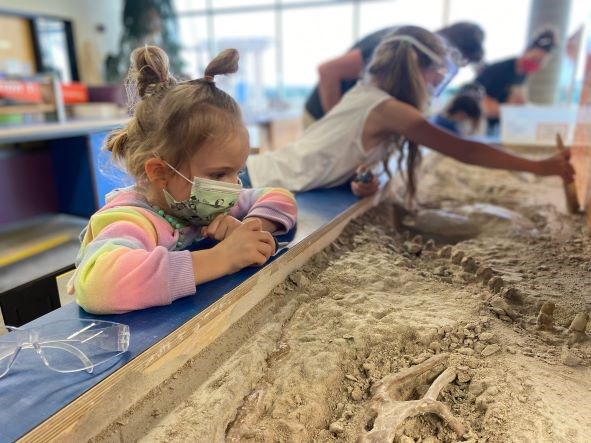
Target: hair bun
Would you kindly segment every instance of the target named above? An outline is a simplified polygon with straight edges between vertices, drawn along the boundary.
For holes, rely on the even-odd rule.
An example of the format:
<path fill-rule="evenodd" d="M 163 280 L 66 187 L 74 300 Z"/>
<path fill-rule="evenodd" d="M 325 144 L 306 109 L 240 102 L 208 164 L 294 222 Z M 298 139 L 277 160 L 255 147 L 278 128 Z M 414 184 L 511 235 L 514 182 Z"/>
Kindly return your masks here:
<path fill-rule="evenodd" d="M 136 84 L 137 89 L 137 93 L 141 99 L 146 95 L 150 95 L 171 84 L 177 83 L 169 71 L 170 64 L 167 54 L 158 46 L 146 46 L 135 49 L 130 56 L 131 62 L 128 78 Z"/>
<path fill-rule="evenodd" d="M 215 76 L 234 73 L 238 71 L 239 54 L 236 49 L 224 49 L 208 64 L 205 70 L 203 80 L 206 81 L 213 82 Z"/>

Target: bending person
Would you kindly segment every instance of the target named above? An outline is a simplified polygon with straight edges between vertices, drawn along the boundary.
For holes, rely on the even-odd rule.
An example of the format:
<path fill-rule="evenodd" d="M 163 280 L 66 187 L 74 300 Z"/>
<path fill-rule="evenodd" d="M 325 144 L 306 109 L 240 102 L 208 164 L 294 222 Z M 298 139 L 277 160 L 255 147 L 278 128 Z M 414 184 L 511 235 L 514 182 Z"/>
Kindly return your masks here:
<path fill-rule="evenodd" d="M 306 101 L 304 113 L 303 122 L 305 128 L 322 117 L 336 105 L 344 94 L 353 87 L 362 75 L 374 52 L 383 38 L 395 31 L 398 27 L 391 27 L 374 32 L 358 42 L 345 54 L 322 64 L 318 67 L 319 82 Z M 484 39 L 484 32 L 479 25 L 467 22 L 459 22 L 442 29 L 436 32 L 460 52 L 464 63 L 476 63 L 482 60 L 484 53 L 482 46 Z"/>
<path fill-rule="evenodd" d="M 451 79 L 445 44 L 440 37 L 420 27 L 409 26 L 400 28 L 380 44 L 369 66 L 364 80 L 359 82 L 325 117 L 308 129 L 298 141 L 279 150 L 248 157 L 242 180 L 256 186 L 278 186 L 298 191 L 339 186 L 352 180 L 358 167 L 387 161 L 394 151 L 399 150 L 404 154 L 408 192 L 411 197 L 415 190 L 414 171 L 419 154 L 418 146 L 423 145 L 465 163 L 486 167 L 530 172 L 540 175 L 558 175 L 567 181 L 573 180 L 573 170 L 568 161 L 569 153 L 560 154 L 543 160 L 526 159 L 485 144 L 460 138 L 428 122 L 421 112 L 427 108 L 431 92 L 442 89 Z M 369 183 L 352 181 L 353 192 L 362 197 L 377 191 L 377 179 Z"/>

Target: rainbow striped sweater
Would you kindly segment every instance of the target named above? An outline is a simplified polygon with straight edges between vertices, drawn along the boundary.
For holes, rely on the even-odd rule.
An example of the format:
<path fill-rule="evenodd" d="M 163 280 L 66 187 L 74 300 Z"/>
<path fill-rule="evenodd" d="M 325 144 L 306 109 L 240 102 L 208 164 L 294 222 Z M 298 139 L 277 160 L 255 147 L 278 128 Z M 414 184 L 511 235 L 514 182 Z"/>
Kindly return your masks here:
<path fill-rule="evenodd" d="M 191 253 L 183 249 L 200 237 L 200 229 L 190 226 L 176 230 L 150 206 L 142 194 L 131 187 L 114 191 L 107 196 L 107 204 L 91 217 L 88 225 L 81 234 L 81 247 L 76 260 L 77 269 L 71 281 L 76 294 L 76 302 L 88 312 L 99 314 L 121 313 L 154 306 L 166 305 L 181 297 L 196 294 Z M 277 188 L 243 189 L 237 204 L 230 210 L 230 215 L 240 219 L 250 216 L 268 219 L 283 227 L 277 234 L 285 233 L 295 226 L 297 209 L 294 197 L 290 192 Z"/>

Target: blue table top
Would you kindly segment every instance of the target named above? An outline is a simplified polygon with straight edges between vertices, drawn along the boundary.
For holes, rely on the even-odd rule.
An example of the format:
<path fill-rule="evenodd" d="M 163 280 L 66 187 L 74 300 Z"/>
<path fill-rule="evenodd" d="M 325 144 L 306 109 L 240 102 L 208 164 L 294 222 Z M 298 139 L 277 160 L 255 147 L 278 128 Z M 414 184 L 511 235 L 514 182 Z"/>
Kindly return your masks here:
<path fill-rule="evenodd" d="M 83 371 L 66 374 L 58 373 L 44 367 L 38 356 L 31 350 L 22 351 L 8 374 L 0 380 L 0 441 L 13 441 L 25 434 L 154 344 L 175 330 L 257 272 L 261 268 L 246 268 L 238 273 L 198 286 L 195 295 L 180 299 L 167 306 L 146 309 L 119 315 L 97 316 L 86 313 L 74 303 L 62 307 L 24 326 L 36 326 L 63 319 L 82 318 L 109 320 L 127 324 L 130 328 L 131 340 L 129 351 L 108 367 L 96 367 L 93 375 Z M 285 250 L 300 242 L 358 201 L 346 187 L 303 192 L 296 196 L 299 210 L 298 224 L 295 230 L 279 241 L 291 241 Z M 273 260 L 285 251 L 279 251 Z"/>

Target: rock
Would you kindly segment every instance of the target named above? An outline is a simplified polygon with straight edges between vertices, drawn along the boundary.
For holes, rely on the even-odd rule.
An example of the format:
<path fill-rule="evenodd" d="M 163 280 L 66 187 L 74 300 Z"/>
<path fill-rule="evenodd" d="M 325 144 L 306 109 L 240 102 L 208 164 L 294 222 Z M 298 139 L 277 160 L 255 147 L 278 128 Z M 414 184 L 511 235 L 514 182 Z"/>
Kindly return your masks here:
<path fill-rule="evenodd" d="M 426 250 L 432 251 L 430 250 L 435 250 L 435 242 L 431 239 L 430 239 L 426 241 L 424 246 Z"/>
<path fill-rule="evenodd" d="M 419 245 L 415 243 L 407 241 L 403 245 L 405 250 L 410 254 L 415 255 L 419 255 L 422 249 L 423 248 Z"/>
<path fill-rule="evenodd" d="M 584 362 L 583 361 L 582 359 L 572 353 L 568 348 L 564 348 L 561 355 L 561 362 L 565 365 L 570 367 L 574 367 L 579 365 Z"/>
<path fill-rule="evenodd" d="M 437 437 L 431 436 L 426 436 L 428 437 L 423 438 L 421 442 L 422 443 L 440 443 L 440 441 Z"/>
<path fill-rule="evenodd" d="M 299 272 L 298 272 L 293 275 L 290 276 L 290 280 L 299 288 L 304 288 L 309 285 L 310 281 L 303 273 Z"/>
<path fill-rule="evenodd" d="M 511 347 L 507 347 L 506 350 L 509 354 L 511 354 L 515 355 L 517 352 L 517 350 L 515 348 Z"/>
<path fill-rule="evenodd" d="M 435 341 L 429 344 L 429 349 L 430 349 L 437 354 L 441 351 L 441 345 L 439 342 Z"/>
<path fill-rule="evenodd" d="M 456 371 L 457 375 L 457 380 L 461 383 L 466 383 L 470 381 L 472 377 L 471 372 L 469 368 L 465 366 L 458 366 Z"/>
<path fill-rule="evenodd" d="M 330 424 L 329 429 L 330 432 L 337 435 L 344 433 L 345 430 L 343 424 L 337 421 Z"/>
<path fill-rule="evenodd" d="M 500 292 L 504 285 L 504 281 L 501 277 L 497 276 L 493 276 L 488 282 L 488 285 L 490 289 L 494 292 Z"/>
<path fill-rule="evenodd" d="M 399 443 L 415 443 L 415 440 L 412 438 L 405 435 L 402 435 L 398 440 Z"/>
<path fill-rule="evenodd" d="M 411 242 L 421 245 L 422 245 L 424 241 L 422 236 L 420 235 L 415 235 L 411 240 Z"/>
<path fill-rule="evenodd" d="M 476 274 L 477 279 L 482 281 L 485 285 L 492 278 L 494 274 L 493 270 L 489 267 L 481 267 L 477 269 Z"/>
<path fill-rule="evenodd" d="M 486 382 L 481 380 L 479 381 L 472 380 L 468 388 L 468 391 L 472 396 L 477 397 L 481 395 L 485 390 L 487 388 L 487 384 Z"/>
<path fill-rule="evenodd" d="M 286 293 L 286 292 L 283 286 L 276 286 L 273 292 L 277 295 L 285 295 Z"/>
<path fill-rule="evenodd" d="M 462 349 L 461 347 L 458 351 L 460 354 L 468 356 L 474 355 L 474 350 L 470 348 L 464 347 Z"/>
<path fill-rule="evenodd" d="M 589 315 L 586 313 L 578 313 L 573 320 L 569 328 L 570 333 L 571 332 L 585 332 L 589 319 Z"/>
<path fill-rule="evenodd" d="M 451 261 L 453 264 L 460 265 L 461 262 L 465 255 L 463 251 L 456 251 L 452 254 L 451 259 Z"/>
<path fill-rule="evenodd" d="M 477 269 L 477 265 L 476 261 L 473 257 L 467 256 L 462 259 L 460 263 L 465 272 L 471 273 L 475 273 Z"/>
<path fill-rule="evenodd" d="M 450 271 L 445 267 L 443 266 L 439 266 L 435 268 L 434 267 L 433 274 L 439 276 L 446 276 L 450 275 Z"/>
<path fill-rule="evenodd" d="M 497 344 L 490 344 L 485 347 L 481 353 L 482 357 L 487 357 L 492 355 L 500 351 L 501 347 Z"/>
<path fill-rule="evenodd" d="M 452 248 L 450 245 L 446 245 L 439 250 L 438 255 L 439 257 L 444 258 L 451 258 Z"/>
<path fill-rule="evenodd" d="M 552 302 L 545 302 L 541 307 L 536 322 L 538 329 L 545 330 L 554 330 L 553 319 L 553 313 L 556 305 Z"/>
<path fill-rule="evenodd" d="M 360 388 L 359 387 L 355 387 L 351 393 L 350 395 L 352 400 L 356 401 L 360 401 L 363 397 L 363 394 Z"/>
<path fill-rule="evenodd" d="M 519 303 L 523 302 L 523 296 L 517 288 L 511 287 L 502 291 L 502 297 L 513 302 Z"/>
<path fill-rule="evenodd" d="M 490 302 L 491 309 L 498 315 L 501 320 L 508 321 L 514 320 L 518 318 L 518 314 L 514 311 L 511 308 L 505 300 L 500 297 L 494 297 Z"/>
<path fill-rule="evenodd" d="M 494 386 L 491 386 L 486 389 L 485 394 L 488 396 L 493 397 L 499 394 L 499 390 L 498 387 Z"/>
<path fill-rule="evenodd" d="M 348 374 L 347 375 L 346 373 L 345 378 L 351 381 L 356 382 L 358 381 L 356 377 L 352 375 Z"/>
<path fill-rule="evenodd" d="M 481 354 L 482 350 L 487 346 L 485 344 L 478 342 L 476 343 L 475 343 L 473 348 L 476 354 Z"/>
<path fill-rule="evenodd" d="M 490 343 L 494 342 L 494 338 L 495 338 L 494 334 L 489 332 L 483 332 L 478 336 L 481 341 L 485 342 Z"/>

